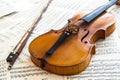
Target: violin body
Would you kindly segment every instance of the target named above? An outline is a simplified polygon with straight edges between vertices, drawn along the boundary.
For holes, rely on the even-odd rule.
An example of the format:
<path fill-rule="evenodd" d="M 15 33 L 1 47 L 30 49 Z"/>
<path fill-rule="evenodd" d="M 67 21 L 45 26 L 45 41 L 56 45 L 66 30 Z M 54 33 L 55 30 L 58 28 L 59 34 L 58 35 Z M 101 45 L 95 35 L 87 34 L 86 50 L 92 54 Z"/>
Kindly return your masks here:
<path fill-rule="evenodd" d="M 45 70 L 56 74 L 65 75 L 71 75 L 79 73 L 84 70 L 85 70 L 88 65 L 89 65 L 92 55 L 95 54 L 95 41 L 99 39 L 103 39 L 114 31 L 115 27 L 115 17 L 110 13 L 105 12 L 103 13 L 92 21 L 91 23 L 87 23 L 82 25 L 76 25 L 79 26 L 79 29 L 78 33 L 73 34 L 69 37 L 61 44 L 55 50 L 52 55 L 46 55 L 46 53 L 50 47 L 54 44 L 62 33 L 66 26 L 59 30 L 52 30 L 39 36 L 32 41 L 29 46 L 29 51 L 31 55 L 31 59 L 33 63 Z M 83 11 L 85 12 L 81 12 L 70 19 L 69 20 L 70 24 L 71 23 L 79 24 L 79 22 L 77 20 L 87 14 L 89 12 Z"/>

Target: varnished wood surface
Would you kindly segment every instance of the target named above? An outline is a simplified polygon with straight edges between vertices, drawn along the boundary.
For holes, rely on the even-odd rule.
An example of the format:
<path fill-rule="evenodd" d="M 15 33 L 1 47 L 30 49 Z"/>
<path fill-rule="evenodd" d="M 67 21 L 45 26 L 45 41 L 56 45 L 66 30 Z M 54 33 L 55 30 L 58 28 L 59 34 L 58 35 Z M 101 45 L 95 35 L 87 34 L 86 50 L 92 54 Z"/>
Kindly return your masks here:
<path fill-rule="evenodd" d="M 52 72 L 58 74 L 65 75 L 69 75 L 78 73 L 84 70 L 88 65 L 92 56 L 95 52 L 95 46 L 94 44 L 96 40 L 100 38 L 104 38 L 113 32 L 115 28 L 115 18 L 112 14 L 108 13 L 103 13 L 102 15 L 97 18 L 89 24 L 84 25 L 86 26 L 81 26 L 79 30 L 78 34 L 74 34 L 72 35 L 57 48 L 52 55 L 46 55 L 47 50 L 53 45 L 60 35 L 62 31 L 56 31 L 52 30 L 42 35 L 41 35 L 32 41 L 29 47 L 29 53 L 30 51 L 32 61 L 38 66 L 42 66 L 41 62 L 42 61 L 38 60 L 43 58 L 46 62 L 44 62 L 44 67 L 42 68 L 50 72 Z M 85 12 L 80 12 L 79 15 L 76 15 L 80 17 L 76 17 L 75 15 L 75 18 L 73 17 L 74 20 L 76 20 L 85 14 L 87 13 Z M 87 36 L 84 35 L 88 34 L 87 35 Z"/>

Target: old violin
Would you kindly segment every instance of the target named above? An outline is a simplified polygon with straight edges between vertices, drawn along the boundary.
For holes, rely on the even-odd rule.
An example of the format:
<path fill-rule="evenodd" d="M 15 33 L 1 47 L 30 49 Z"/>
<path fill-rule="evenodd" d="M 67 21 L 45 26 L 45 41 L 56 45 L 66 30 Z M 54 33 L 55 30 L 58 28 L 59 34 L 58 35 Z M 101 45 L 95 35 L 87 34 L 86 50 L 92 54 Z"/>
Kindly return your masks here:
<path fill-rule="evenodd" d="M 115 18 L 112 14 L 105 11 L 107 9 L 115 3 L 118 1 L 116 0 L 110 0 L 108 3 L 100 7 L 89 13 L 88 12 L 90 11 L 83 11 L 68 20 L 68 24 L 65 25 L 62 29 L 58 30 L 52 30 L 39 36 L 32 41 L 29 46 L 29 51 L 31 55 L 31 59 L 36 65 L 41 67 L 43 69 L 56 74 L 65 75 L 69 75 L 76 74 L 86 69 L 87 66 L 89 65 L 92 55 L 95 54 L 95 41 L 101 38 L 105 39 L 104 38 L 109 35 L 114 31 L 115 27 Z"/>

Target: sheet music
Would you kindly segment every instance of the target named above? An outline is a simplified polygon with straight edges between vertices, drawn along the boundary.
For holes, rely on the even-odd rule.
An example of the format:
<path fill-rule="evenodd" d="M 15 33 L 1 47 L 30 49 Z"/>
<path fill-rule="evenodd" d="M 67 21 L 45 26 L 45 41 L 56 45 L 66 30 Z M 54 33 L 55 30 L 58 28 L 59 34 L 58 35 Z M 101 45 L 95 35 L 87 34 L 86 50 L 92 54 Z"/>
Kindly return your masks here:
<path fill-rule="evenodd" d="M 0 18 L 1 18 L 8 15 L 14 13 L 12 12 L 16 12 L 15 8 L 14 8 L 9 4 L 4 1 L 0 0 Z"/>
<path fill-rule="evenodd" d="M 118 25 L 117 29 L 118 35 L 120 39 L 120 26 L 119 28 L 120 24 L 120 14 L 119 16 L 120 12 L 120 7 L 115 5 L 111 8 L 110 12 L 114 14 L 116 17 L 117 21 L 116 22 L 117 27 Z"/>
<path fill-rule="evenodd" d="M 67 80 L 84 80 L 82 79 L 86 80 L 90 79 L 91 80 L 93 79 L 94 80 L 98 79 L 103 80 L 107 80 L 105 79 L 112 80 L 119 80 L 120 78 L 120 73 L 119 75 L 120 68 L 119 70 L 120 62 L 120 58 L 118 57 L 120 53 L 120 49 L 119 42 L 120 41 L 116 35 L 117 35 L 116 30 L 112 35 L 108 36 L 105 40 L 101 40 L 97 41 L 96 46 L 96 54 L 94 55 L 93 56 L 90 64 L 88 68 L 84 71 L 78 75 L 71 76 L 67 76 Z"/>
<path fill-rule="evenodd" d="M 19 9 L 19 12 L 7 18 L 1 19 L 0 20 L 0 56 L 2 56 L 0 59 L 0 80 L 96 80 L 107 80 L 105 79 L 114 80 L 119 80 L 120 78 L 120 67 L 119 69 L 120 63 L 120 59 L 119 55 L 120 51 L 120 41 L 117 29 L 109 36 L 104 40 L 100 40 L 96 42 L 96 53 L 92 58 L 90 64 L 85 71 L 76 75 L 68 76 L 64 76 L 53 74 L 43 70 L 40 68 L 35 66 L 32 62 L 30 58 L 30 55 L 28 51 L 28 47 L 31 41 L 39 35 L 44 33 L 50 30 L 51 29 L 59 29 L 63 27 L 67 22 L 68 19 L 72 17 L 75 13 L 85 9 L 94 9 L 102 4 L 106 3 L 108 1 L 106 0 L 88 0 L 86 3 L 86 0 L 75 0 L 77 1 L 71 0 L 53 0 L 47 10 L 42 17 L 42 18 L 39 23 L 35 29 L 33 33 L 22 52 L 18 58 L 13 66 L 12 70 L 9 71 L 7 70 L 8 64 L 6 61 L 6 57 L 10 54 L 9 53 L 14 47 L 20 39 L 22 36 L 29 28 L 34 22 L 36 18 L 40 13 L 45 6 L 47 4 L 48 0 L 28 0 L 26 1 L 31 1 L 27 8 L 23 10 Z M 116 13 L 114 12 L 118 13 L 117 10 L 115 12 L 114 10 L 118 8 L 117 6 L 113 9 L 111 9 L 111 12 Z M 116 27 L 118 28 L 119 18 L 117 21 Z M 96 4 L 94 5 L 89 5 L 91 4 Z M 118 15 L 115 15 L 117 17 Z"/>

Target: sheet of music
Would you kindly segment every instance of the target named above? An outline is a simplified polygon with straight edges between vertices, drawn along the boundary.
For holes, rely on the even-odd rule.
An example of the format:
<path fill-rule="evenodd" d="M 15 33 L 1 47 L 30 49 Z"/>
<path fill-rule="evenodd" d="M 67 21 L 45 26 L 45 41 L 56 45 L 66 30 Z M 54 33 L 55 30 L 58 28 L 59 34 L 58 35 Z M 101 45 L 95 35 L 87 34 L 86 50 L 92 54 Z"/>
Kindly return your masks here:
<path fill-rule="evenodd" d="M 9 15 L 17 11 L 16 10 L 13 6 L 12 6 L 6 2 L 1 0 L 0 1 L 0 18 L 5 17 L 3 16 Z"/>
<path fill-rule="evenodd" d="M 24 0 L 26 3 L 22 6 L 27 7 L 23 10 L 18 6 L 22 5 L 23 3 L 19 1 L 18 2 L 15 0 L 11 0 L 13 1 L 12 2 L 8 1 L 11 5 L 15 6 L 15 4 L 21 3 L 16 7 L 17 8 L 19 7 L 18 12 L 12 15 L 6 16 L 5 17 L 0 19 L 0 80 L 120 80 L 120 67 L 119 69 L 120 63 L 120 56 L 119 58 L 120 50 L 120 36 L 119 38 L 120 32 L 118 31 L 120 24 L 120 7 L 118 6 L 113 6 L 109 11 L 114 14 L 117 20 L 116 23 L 116 30 L 104 40 L 102 39 L 98 40 L 95 44 L 96 44 L 96 54 L 92 56 L 92 58 L 90 64 L 85 71 L 76 75 L 68 76 L 63 76 L 50 73 L 38 67 L 33 64 L 30 58 L 30 55 L 28 51 L 28 48 L 31 41 L 38 36 L 52 29 L 60 29 L 66 24 L 68 19 L 78 12 L 88 9 L 92 9 L 92 10 L 101 5 L 109 1 L 107 0 L 80 0 L 52 0 L 52 2 L 49 6 L 47 10 L 42 17 L 42 18 L 38 24 L 29 40 L 18 58 L 10 71 L 8 70 L 7 69 L 9 64 L 6 62 L 6 58 L 18 42 L 23 35 L 29 28 L 30 26 L 34 24 L 34 22 L 38 16 L 45 7 L 47 4 L 49 0 Z M 28 6 L 24 6 L 28 3 Z"/>

